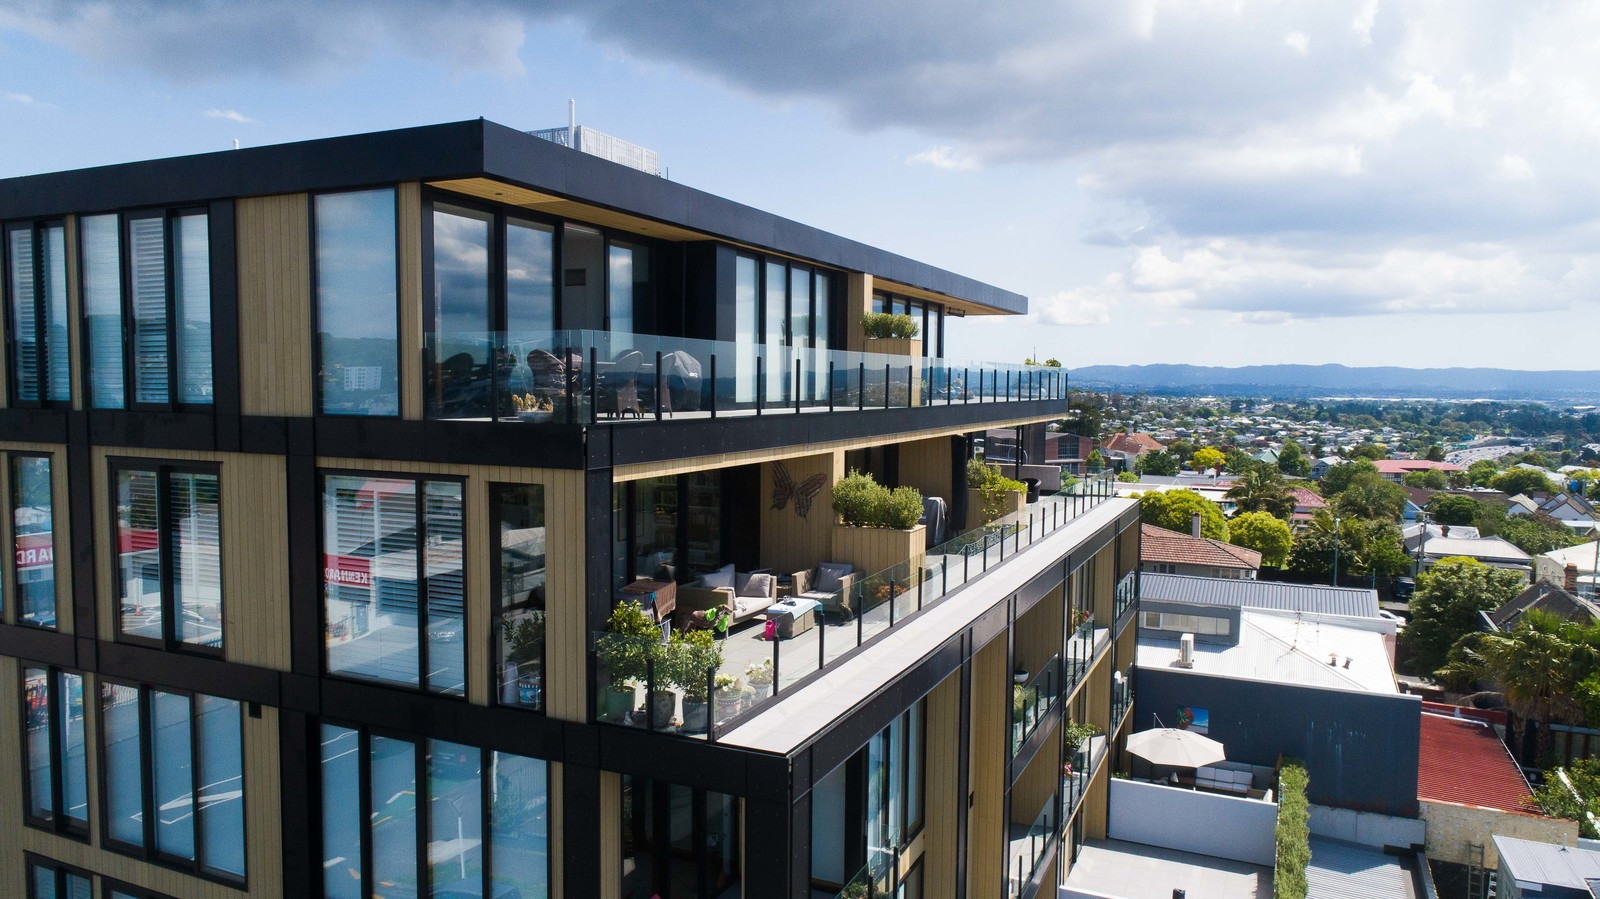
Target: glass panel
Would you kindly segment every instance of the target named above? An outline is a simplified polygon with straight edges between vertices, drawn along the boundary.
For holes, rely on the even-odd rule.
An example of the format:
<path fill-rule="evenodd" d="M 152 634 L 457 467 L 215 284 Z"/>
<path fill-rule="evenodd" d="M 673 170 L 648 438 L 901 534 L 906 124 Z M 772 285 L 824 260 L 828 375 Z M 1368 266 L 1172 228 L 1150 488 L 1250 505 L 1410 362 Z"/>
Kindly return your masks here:
<path fill-rule="evenodd" d="M 172 542 L 174 609 L 178 639 L 186 643 L 220 648 L 222 644 L 220 537 L 219 528 L 219 487 L 217 475 L 175 472 L 168 475 L 169 501 L 168 539 Z"/>
<path fill-rule="evenodd" d="M 897 846 L 902 844 L 905 833 L 903 827 L 903 804 L 905 795 L 904 772 L 902 765 L 905 748 L 905 718 L 895 719 L 887 729 L 888 739 L 886 779 L 887 783 L 888 845 Z"/>
<path fill-rule="evenodd" d="M 649 899 L 663 894 L 655 887 L 657 879 L 654 860 L 655 806 L 651 781 L 625 775 L 622 779 L 621 840 L 622 848 L 621 895 L 627 899 Z"/>
<path fill-rule="evenodd" d="M 128 237 L 133 324 L 132 346 L 135 401 L 140 403 L 163 404 L 169 402 L 168 311 L 165 221 L 158 217 L 148 217 L 128 221 Z"/>
<path fill-rule="evenodd" d="M 81 218 L 81 277 L 87 327 L 89 358 L 89 392 L 92 405 L 97 408 L 122 408 L 124 404 L 124 363 L 122 339 L 122 290 L 120 274 L 120 250 L 118 220 L 116 215 L 100 215 Z"/>
<path fill-rule="evenodd" d="M 46 398 L 53 401 L 70 401 L 71 394 L 66 265 L 65 230 L 64 226 L 56 225 L 43 228 L 42 258 L 42 272 L 44 276 L 46 375 Z"/>
<path fill-rule="evenodd" d="M 326 414 L 398 415 L 397 339 L 398 319 L 395 202 L 392 189 L 317 196 L 315 201 L 317 314 L 320 369 L 321 411 Z"/>
<path fill-rule="evenodd" d="M 45 668 L 24 668 L 24 695 L 27 730 L 26 737 L 27 809 L 30 817 L 46 820 L 53 820 L 54 804 L 52 790 L 52 757 L 50 745 L 49 679 Z"/>
<path fill-rule="evenodd" d="M 687 556 L 685 563 L 689 573 L 711 572 L 723 564 L 722 541 L 721 471 L 696 472 L 685 476 L 688 503 L 686 524 Z"/>
<path fill-rule="evenodd" d="M 734 797 L 717 792 L 705 791 L 706 868 L 704 876 L 708 891 L 705 895 L 718 896 L 729 894 L 739 895 L 740 863 L 738 800 Z"/>
<path fill-rule="evenodd" d="M 608 258 L 609 262 L 608 281 L 608 330 L 615 333 L 635 333 L 635 247 L 621 243 L 614 243 L 609 247 Z"/>
<path fill-rule="evenodd" d="M 321 792 L 324 895 L 330 899 L 361 899 L 361 822 L 359 792 L 359 734 L 355 730 L 324 724 L 321 729 Z"/>
<path fill-rule="evenodd" d="M 208 867 L 241 877 L 245 875 L 244 806 L 244 785 L 242 774 L 241 720 L 239 702 L 199 694 L 196 698 L 200 773 L 199 816 L 205 856 L 201 861 Z"/>
<path fill-rule="evenodd" d="M 927 329 L 924 336 L 924 347 L 925 355 L 932 357 L 942 357 L 943 308 L 938 306 L 930 306 L 927 321 Z"/>
<path fill-rule="evenodd" d="M 102 738 L 104 742 L 106 815 L 110 839 L 133 846 L 144 845 L 143 825 L 139 695 L 136 688 L 112 683 L 101 683 L 101 720 L 104 731 Z"/>
<path fill-rule="evenodd" d="M 811 285 L 811 273 L 808 269 L 792 268 L 790 276 L 790 341 L 795 348 L 809 348 L 812 344 Z M 796 390 L 802 390 L 802 399 L 815 399 L 814 382 L 807 371 L 812 361 L 809 353 L 802 353 L 797 350 L 787 363 L 786 372 L 793 373 L 796 359 L 801 362 L 801 381 L 792 388 Z"/>
<path fill-rule="evenodd" d="M 572 224 L 563 224 L 563 231 L 561 264 L 563 268 L 561 302 L 563 328 L 603 331 L 605 310 L 604 283 L 605 250 L 603 236 L 596 230 Z"/>
<path fill-rule="evenodd" d="M 482 749 L 444 741 L 430 740 L 428 746 L 429 848 L 430 884 L 435 895 L 474 896 L 482 893 L 482 794 L 481 767 Z"/>
<path fill-rule="evenodd" d="M 506 250 L 507 330 L 513 332 L 548 332 L 555 328 L 553 282 L 553 227 L 509 220 L 506 229 Z"/>
<path fill-rule="evenodd" d="M 93 899 L 92 878 L 69 872 L 63 872 L 64 895 L 65 899 Z"/>
<path fill-rule="evenodd" d="M 154 732 L 152 742 L 153 797 L 155 821 L 155 844 L 158 852 L 193 860 L 195 847 L 193 821 L 194 811 L 190 699 L 186 696 L 152 691 Z"/>
<path fill-rule="evenodd" d="M 425 563 L 428 619 L 428 687 L 434 691 L 459 695 L 465 692 L 465 643 L 462 517 L 462 486 L 458 483 L 425 481 Z"/>
<path fill-rule="evenodd" d="M 54 869 L 34 864 L 30 866 L 31 879 L 33 890 L 33 899 L 57 899 L 58 895 L 56 888 L 56 873 Z"/>
<path fill-rule="evenodd" d="M 47 627 L 56 627 L 55 567 L 53 561 L 53 499 L 51 489 L 51 460 L 47 457 L 14 456 L 11 461 L 11 495 L 10 499 L 15 559 L 15 594 L 18 622 Z"/>
<path fill-rule="evenodd" d="M 83 679 L 80 674 L 59 673 L 58 698 L 60 714 L 57 730 L 61 767 L 62 816 L 78 829 L 86 830 L 88 825 L 86 742 L 83 699 Z"/>
<path fill-rule="evenodd" d="M 13 340 L 12 391 L 18 401 L 36 401 L 40 399 L 42 373 L 39 365 L 37 284 L 33 232 L 31 228 L 24 226 L 8 231 L 10 289 L 8 298 L 10 307 Z"/>
<path fill-rule="evenodd" d="M 661 574 L 675 572 L 677 562 L 678 504 L 677 477 L 667 476 L 636 481 L 633 529 L 633 546 L 636 553 L 634 571 L 638 577 L 656 577 Z"/>
<path fill-rule="evenodd" d="M 751 257 L 737 256 L 735 272 L 735 328 L 734 332 L 736 385 L 735 400 L 742 403 L 753 402 L 755 398 L 755 373 L 760 322 L 758 308 L 758 272 L 757 261 Z M 719 377 L 726 376 L 726 372 L 719 372 Z"/>
<path fill-rule="evenodd" d="M 491 755 L 492 775 L 489 783 L 491 835 L 491 896 L 510 896 L 514 890 L 524 899 L 541 899 L 548 896 L 548 802 L 547 763 L 543 760 L 494 751 Z"/>
<path fill-rule="evenodd" d="M 148 471 L 117 470 L 116 519 L 118 550 L 118 597 L 121 634 L 160 641 L 163 637 L 161 592 L 162 566 L 159 549 L 158 480 L 156 473 Z"/>
<path fill-rule="evenodd" d="M 542 485 L 492 485 L 493 514 L 498 522 L 498 539 L 492 548 L 498 594 L 496 600 L 499 619 L 499 703 L 535 709 L 543 708 L 543 669 L 546 596 L 546 537 Z"/>
<path fill-rule="evenodd" d="M 786 397 L 785 386 L 789 373 L 786 353 L 780 349 L 788 345 L 787 328 L 788 307 L 786 298 L 787 267 L 780 263 L 768 262 L 765 267 L 765 277 L 764 342 L 765 350 L 764 376 L 766 384 L 766 398 L 770 401 L 783 401 Z"/>
<path fill-rule="evenodd" d="M 189 404 L 209 404 L 213 402 L 208 217 L 204 214 L 185 214 L 173 220 L 174 253 L 177 263 L 174 291 L 178 327 L 177 344 L 180 401 Z"/>
<path fill-rule="evenodd" d="M 325 617 L 328 670 L 365 678 L 418 685 L 417 509 L 415 481 L 331 475 L 325 479 L 323 510 Z"/>
<path fill-rule="evenodd" d="M 490 285 L 489 263 L 492 215 L 441 205 L 433 207 L 433 283 L 432 287 L 434 355 L 428 399 L 440 417 L 482 417 L 490 414 L 491 348 L 489 341 L 492 292 Z"/>
<path fill-rule="evenodd" d="M 816 272 L 815 285 L 813 339 L 815 349 L 813 365 L 817 387 L 814 395 L 815 399 L 826 401 L 831 388 L 828 382 L 830 337 L 829 332 L 831 319 L 830 312 L 830 277 L 824 272 Z"/>
<path fill-rule="evenodd" d="M 411 742 L 374 736 L 371 740 L 370 830 L 372 874 L 376 894 L 419 894 L 416 807 L 416 748 Z"/>
<path fill-rule="evenodd" d="M 923 755 L 925 748 L 924 715 L 926 700 L 921 700 L 908 711 L 908 738 L 906 772 L 907 823 L 906 836 L 916 835 L 923 823 L 922 807 L 925 788 L 923 778 Z"/>
<path fill-rule="evenodd" d="M 658 881 L 665 881 L 665 894 L 671 898 L 699 896 L 694 836 L 695 822 L 693 803 L 694 796 L 691 788 L 675 784 L 664 784 L 668 805 L 668 849 L 674 858 L 669 857 L 664 877 L 658 877 Z"/>
<path fill-rule="evenodd" d="M 883 314 L 889 312 L 889 299 L 886 294 L 878 293 L 874 293 L 872 300 L 872 312 L 876 314 Z"/>
<path fill-rule="evenodd" d="M 891 849 L 888 814 L 886 806 L 887 788 L 887 731 L 880 731 L 867 742 L 865 821 L 866 859 L 869 870 L 877 870 Z"/>

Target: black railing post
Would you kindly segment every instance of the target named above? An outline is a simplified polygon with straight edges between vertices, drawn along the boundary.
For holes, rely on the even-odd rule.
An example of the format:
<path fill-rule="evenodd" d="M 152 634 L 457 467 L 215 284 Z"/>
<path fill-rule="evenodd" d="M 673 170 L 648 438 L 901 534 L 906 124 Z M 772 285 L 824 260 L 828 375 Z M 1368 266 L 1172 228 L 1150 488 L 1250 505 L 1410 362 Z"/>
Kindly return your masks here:
<path fill-rule="evenodd" d="M 825 614 L 825 610 L 819 607 L 814 614 L 818 621 L 819 634 L 818 639 L 819 654 L 818 667 L 819 673 L 825 666 L 826 659 L 825 644 L 827 626 L 827 620 Z"/>
<path fill-rule="evenodd" d="M 780 650 L 781 640 L 775 630 L 772 649 L 773 663 L 772 695 L 776 697 L 779 692 L 781 680 L 781 655 Z"/>
<path fill-rule="evenodd" d="M 654 712 L 655 699 L 654 658 L 647 657 L 646 661 L 647 671 L 646 683 L 647 691 L 645 706 L 645 715 L 647 731 L 655 731 Z"/>
<path fill-rule="evenodd" d="M 963 372 L 963 403 L 969 402 L 971 393 L 970 388 L 970 372 L 968 368 L 964 367 Z"/>
<path fill-rule="evenodd" d="M 793 396 L 795 413 L 801 412 L 801 389 L 800 389 L 802 369 L 802 364 L 800 359 L 796 357 L 794 367 Z"/>
<path fill-rule="evenodd" d="M 915 368 L 914 364 L 908 364 L 907 368 L 908 376 L 908 387 L 907 408 L 913 407 L 914 384 L 917 379 L 915 377 Z"/>
<path fill-rule="evenodd" d="M 828 366 L 828 377 L 827 381 L 828 401 L 828 407 L 830 412 L 834 411 L 835 406 L 834 395 L 835 367 L 834 361 L 830 358 Z"/>
<path fill-rule="evenodd" d="M 859 363 L 858 380 L 858 411 L 864 410 L 865 365 L 864 360 Z"/>
<path fill-rule="evenodd" d="M 662 377 L 662 363 L 663 355 L 659 348 L 655 353 L 654 386 L 653 390 L 654 394 L 655 415 L 656 421 L 661 421 L 663 417 L 663 395 L 664 381 Z"/>
<path fill-rule="evenodd" d="M 706 693 L 707 701 L 706 718 L 707 738 L 709 742 L 716 743 L 716 713 L 717 697 L 714 689 L 715 667 L 709 665 L 706 670 Z"/>
<path fill-rule="evenodd" d="M 717 416 L 717 357 L 715 353 L 711 353 L 709 361 L 710 367 L 710 415 L 714 420 Z"/>
<path fill-rule="evenodd" d="M 884 405 L 883 407 L 886 411 L 890 406 L 891 364 L 886 362 L 884 368 L 885 376 L 884 389 L 885 387 L 884 398 Z"/>
<path fill-rule="evenodd" d="M 861 646 L 864 636 L 864 617 L 866 612 L 865 603 L 865 586 L 863 583 L 858 597 L 860 601 L 856 610 L 857 626 L 857 647 Z"/>
<path fill-rule="evenodd" d="M 597 366 L 597 348 L 591 346 L 589 356 L 589 387 L 590 417 L 587 423 L 592 423 L 598 419 Z"/>
<path fill-rule="evenodd" d="M 895 624 L 896 619 L 895 610 L 896 588 L 896 581 L 891 577 L 889 583 L 889 627 L 892 628 Z"/>
<path fill-rule="evenodd" d="M 764 367 L 764 357 L 758 354 L 756 361 L 756 409 L 758 417 L 762 414 L 764 407 L 764 398 L 766 390 Z"/>
<path fill-rule="evenodd" d="M 926 572 L 918 565 L 917 580 L 917 610 L 920 611 L 923 605 L 923 585 L 926 580 Z"/>

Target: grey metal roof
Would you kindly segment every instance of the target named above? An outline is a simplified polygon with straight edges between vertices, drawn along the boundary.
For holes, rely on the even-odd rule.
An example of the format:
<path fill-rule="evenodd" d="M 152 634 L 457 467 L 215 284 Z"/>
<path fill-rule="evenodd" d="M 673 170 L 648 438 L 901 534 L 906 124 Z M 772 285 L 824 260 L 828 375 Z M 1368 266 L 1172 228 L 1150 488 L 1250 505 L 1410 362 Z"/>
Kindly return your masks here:
<path fill-rule="evenodd" d="M 1141 599 L 1229 607 L 1267 609 L 1372 618 L 1377 617 L 1379 609 L 1377 593 L 1373 590 L 1240 579 L 1213 578 L 1184 575 L 1141 573 Z"/>
<path fill-rule="evenodd" d="M 1312 839 L 1310 843 L 1312 856 L 1306 872 L 1308 895 L 1323 899 L 1410 899 L 1417 896 L 1412 875 L 1397 859 L 1378 850 L 1325 840 Z"/>
<path fill-rule="evenodd" d="M 1521 882 L 1588 890 L 1587 879 L 1600 878 L 1600 852 L 1574 847 L 1564 847 L 1560 844 L 1539 842 L 1494 835 L 1493 841 L 1500 860 L 1502 877 L 1511 877 Z"/>

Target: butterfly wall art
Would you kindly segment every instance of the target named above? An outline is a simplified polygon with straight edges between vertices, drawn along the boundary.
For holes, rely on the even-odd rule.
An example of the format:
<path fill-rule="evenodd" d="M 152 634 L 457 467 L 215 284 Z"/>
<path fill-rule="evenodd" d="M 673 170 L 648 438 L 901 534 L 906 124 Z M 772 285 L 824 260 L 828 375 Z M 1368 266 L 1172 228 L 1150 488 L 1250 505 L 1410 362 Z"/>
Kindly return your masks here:
<path fill-rule="evenodd" d="M 817 473 L 796 486 L 791 475 L 781 461 L 773 461 L 774 484 L 771 509 L 776 510 L 783 510 L 793 498 L 795 512 L 799 518 L 807 518 L 813 502 L 819 493 L 826 480 L 825 474 Z"/>

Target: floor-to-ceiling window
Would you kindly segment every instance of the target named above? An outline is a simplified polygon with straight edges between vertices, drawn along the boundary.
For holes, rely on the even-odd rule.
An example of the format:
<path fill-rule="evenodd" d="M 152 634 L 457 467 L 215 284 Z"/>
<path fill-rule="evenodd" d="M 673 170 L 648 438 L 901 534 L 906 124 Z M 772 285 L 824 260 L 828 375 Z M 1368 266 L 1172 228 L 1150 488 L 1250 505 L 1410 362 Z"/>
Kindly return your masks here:
<path fill-rule="evenodd" d="M 220 475 L 215 465 L 167 464 L 154 461 L 127 459 L 113 462 L 114 503 L 113 516 L 117 553 L 114 585 L 118 604 L 116 618 L 119 639 L 149 643 L 165 648 L 220 653 L 223 642 L 222 613 L 223 594 L 221 552 Z"/>
<path fill-rule="evenodd" d="M 390 416 L 398 414 L 398 255 L 396 235 L 396 201 L 394 189 L 385 189 L 318 195 L 314 201 L 314 259 L 316 271 L 319 411 L 325 414 Z"/>
<path fill-rule="evenodd" d="M 914 867 L 918 861 L 902 856 L 924 826 L 925 700 L 920 701 L 871 738 L 860 751 L 815 784 L 812 802 L 812 878 L 815 889 L 838 891 L 854 883 L 886 892 L 905 888 L 913 896 L 913 877 L 898 878 L 897 871 Z"/>
<path fill-rule="evenodd" d="M 618 588 L 636 577 L 684 581 L 723 565 L 726 548 L 723 538 L 723 471 L 711 471 L 622 482 L 613 486 L 613 513 L 617 528 L 614 571 Z"/>
<path fill-rule="evenodd" d="M 20 405 L 63 403 L 71 400 L 65 227 L 61 222 L 11 224 L 4 229 L 4 296 L 10 335 L 10 370 L 11 400 Z"/>
<path fill-rule="evenodd" d="M 739 895 L 741 863 L 739 800 L 727 794 L 626 775 L 622 777 L 621 841 L 622 845 L 621 894 L 625 899 L 714 899 Z M 749 847 L 752 852 L 763 851 L 762 847 Z"/>
<path fill-rule="evenodd" d="M 498 531 L 491 548 L 492 591 L 497 632 L 499 703 L 534 710 L 544 709 L 546 578 L 547 533 L 544 516 L 544 489 L 541 485 L 493 484 L 489 486 L 492 528 Z"/>

